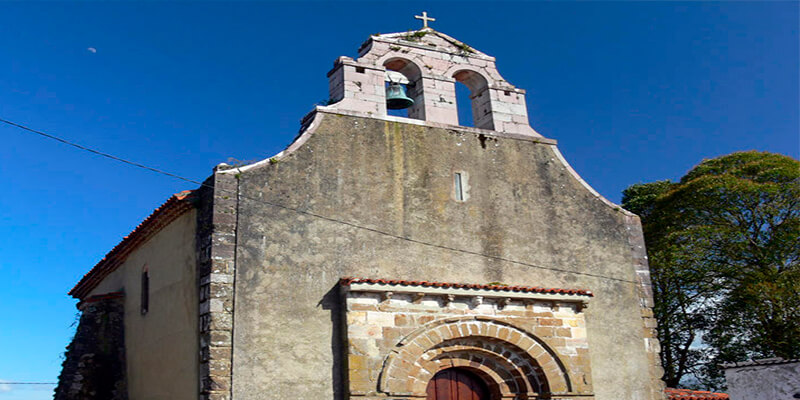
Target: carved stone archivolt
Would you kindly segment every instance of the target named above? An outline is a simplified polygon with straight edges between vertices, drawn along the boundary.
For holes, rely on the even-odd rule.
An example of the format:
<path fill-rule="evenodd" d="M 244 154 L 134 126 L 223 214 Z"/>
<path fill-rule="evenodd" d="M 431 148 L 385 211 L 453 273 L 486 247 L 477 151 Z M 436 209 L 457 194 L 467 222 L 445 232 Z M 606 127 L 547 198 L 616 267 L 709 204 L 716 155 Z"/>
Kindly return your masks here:
<path fill-rule="evenodd" d="M 502 398 L 526 396 L 532 398 L 545 393 L 567 393 L 572 391 L 569 374 L 555 351 L 534 336 L 506 322 L 478 316 L 447 318 L 433 321 L 403 339 L 389 355 L 381 374 L 380 391 L 388 394 L 424 397 L 428 382 L 439 370 L 454 367 L 466 368 L 483 377 L 493 393 Z"/>
<path fill-rule="evenodd" d="M 408 399 L 425 398 L 427 385 L 432 377 L 442 369 L 457 368 L 469 370 L 484 381 L 495 399 L 580 399 L 592 398 L 591 370 L 583 311 L 591 295 L 587 292 L 579 293 L 515 291 L 472 287 L 433 286 L 350 281 L 342 284 L 342 293 L 346 303 L 348 383 L 350 397 L 372 398 L 388 396 Z"/>

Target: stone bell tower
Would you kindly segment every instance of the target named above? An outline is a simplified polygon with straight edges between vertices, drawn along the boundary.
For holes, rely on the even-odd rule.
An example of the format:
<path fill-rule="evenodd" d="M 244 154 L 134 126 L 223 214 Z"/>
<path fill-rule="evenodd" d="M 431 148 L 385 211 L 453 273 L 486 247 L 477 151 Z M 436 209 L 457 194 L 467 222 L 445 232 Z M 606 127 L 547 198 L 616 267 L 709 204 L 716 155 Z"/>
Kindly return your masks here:
<path fill-rule="evenodd" d="M 501 76 L 495 65 L 495 58 L 481 52 L 464 43 L 427 26 L 427 21 L 432 19 L 423 14 L 425 25 L 421 30 L 371 36 L 360 48 L 358 60 L 344 56 L 338 58 L 333 69 L 329 72 L 331 108 L 340 111 L 350 111 L 377 117 L 387 117 L 386 98 L 386 82 L 396 82 L 406 85 L 408 95 L 415 103 L 408 110 L 408 118 L 439 124 L 459 125 L 455 90 L 456 82 L 461 82 L 469 88 L 474 127 L 508 133 L 537 137 L 541 137 L 529 124 L 525 100 L 525 91 L 514 87 Z"/>

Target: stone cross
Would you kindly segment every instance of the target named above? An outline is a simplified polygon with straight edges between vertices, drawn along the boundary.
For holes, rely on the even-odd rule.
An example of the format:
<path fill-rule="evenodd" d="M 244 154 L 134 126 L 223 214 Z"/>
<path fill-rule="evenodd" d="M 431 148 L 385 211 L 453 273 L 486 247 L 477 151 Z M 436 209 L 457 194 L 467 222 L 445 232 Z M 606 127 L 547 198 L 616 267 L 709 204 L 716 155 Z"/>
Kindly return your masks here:
<path fill-rule="evenodd" d="M 429 21 L 433 21 L 437 20 L 435 18 L 431 18 L 427 16 L 427 12 L 425 11 L 423 11 L 421 16 L 414 15 L 415 19 L 419 19 L 423 21 L 424 27 L 422 28 L 428 28 L 428 23 Z"/>

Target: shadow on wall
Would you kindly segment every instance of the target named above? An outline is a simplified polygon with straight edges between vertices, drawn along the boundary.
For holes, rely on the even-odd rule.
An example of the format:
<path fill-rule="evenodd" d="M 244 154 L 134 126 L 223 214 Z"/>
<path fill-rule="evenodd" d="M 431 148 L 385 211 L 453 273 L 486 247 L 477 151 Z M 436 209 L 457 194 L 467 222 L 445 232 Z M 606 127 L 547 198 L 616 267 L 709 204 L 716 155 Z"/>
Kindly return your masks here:
<path fill-rule="evenodd" d="M 323 309 L 330 311 L 330 317 L 332 329 L 331 342 L 331 349 L 333 362 L 331 372 L 332 389 L 334 396 L 334 400 L 345 400 L 345 375 L 347 372 L 347 366 L 344 357 L 346 346 L 346 337 L 344 329 L 344 325 L 345 311 L 339 293 L 339 284 L 332 287 L 322 298 L 317 305 Z"/>

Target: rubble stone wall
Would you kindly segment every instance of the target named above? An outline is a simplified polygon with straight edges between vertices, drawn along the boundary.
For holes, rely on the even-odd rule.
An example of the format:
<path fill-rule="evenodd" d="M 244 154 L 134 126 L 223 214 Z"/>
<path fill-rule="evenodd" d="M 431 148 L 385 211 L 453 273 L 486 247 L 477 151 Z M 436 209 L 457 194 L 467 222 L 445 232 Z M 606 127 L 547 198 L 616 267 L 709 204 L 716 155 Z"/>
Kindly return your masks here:
<path fill-rule="evenodd" d="M 81 306 L 81 317 L 74 337 L 67 349 L 55 393 L 54 400 L 128 400 L 124 332 L 124 299 L 122 293 L 114 293 L 109 295 L 97 297 L 84 302 Z"/>

